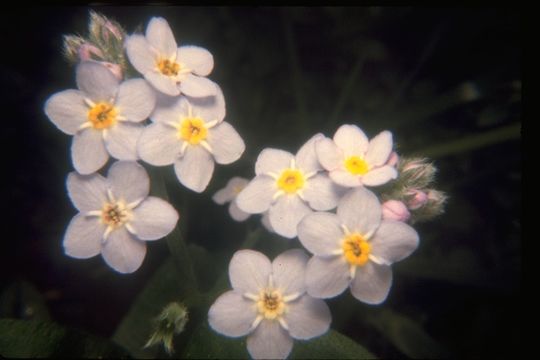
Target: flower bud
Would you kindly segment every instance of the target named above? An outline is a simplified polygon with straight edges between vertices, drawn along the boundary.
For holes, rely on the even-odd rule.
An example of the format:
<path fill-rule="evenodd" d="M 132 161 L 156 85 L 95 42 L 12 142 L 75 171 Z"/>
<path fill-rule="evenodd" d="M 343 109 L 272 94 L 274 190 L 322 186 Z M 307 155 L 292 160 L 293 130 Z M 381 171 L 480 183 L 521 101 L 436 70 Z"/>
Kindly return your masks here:
<path fill-rule="evenodd" d="M 103 53 L 100 49 L 93 45 L 89 43 L 85 43 L 80 46 L 78 53 L 80 61 L 83 61 L 96 60 L 95 57 L 99 59 L 103 59 Z M 94 55 L 94 57 L 91 56 Z"/>
<path fill-rule="evenodd" d="M 388 220 L 393 220 L 405 222 L 410 218 L 410 213 L 406 206 L 403 202 L 396 200 L 388 200 L 382 204 L 382 215 L 383 219 Z"/>
<path fill-rule="evenodd" d="M 173 302 L 165 306 L 159 316 L 154 321 L 154 330 L 148 341 L 144 346 L 147 347 L 157 344 L 162 343 L 168 354 L 172 354 L 173 350 L 173 336 L 178 334 L 183 331 L 188 320 L 188 313 L 187 309 L 184 305 L 177 302 Z"/>
<path fill-rule="evenodd" d="M 411 189 L 406 192 L 406 195 L 408 199 L 407 202 L 407 207 L 411 210 L 415 210 L 423 206 L 427 203 L 429 199 L 427 194 L 423 191 L 416 189 Z"/>

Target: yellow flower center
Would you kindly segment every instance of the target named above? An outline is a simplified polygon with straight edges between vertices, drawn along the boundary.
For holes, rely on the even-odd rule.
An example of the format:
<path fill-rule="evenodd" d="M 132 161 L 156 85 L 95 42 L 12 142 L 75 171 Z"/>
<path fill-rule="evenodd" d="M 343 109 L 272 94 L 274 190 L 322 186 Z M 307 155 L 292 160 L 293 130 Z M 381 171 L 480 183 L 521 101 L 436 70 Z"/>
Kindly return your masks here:
<path fill-rule="evenodd" d="M 112 228 L 116 228 L 121 226 L 125 224 L 129 219 L 130 213 L 123 202 L 119 202 L 115 203 L 107 203 L 103 206 L 101 218 L 103 223 Z"/>
<path fill-rule="evenodd" d="M 193 145 L 199 144 L 202 141 L 206 139 L 208 131 L 205 125 L 203 120 L 199 118 L 186 118 L 182 121 L 179 133 L 179 137 Z"/>
<path fill-rule="evenodd" d="M 371 248 L 370 244 L 365 240 L 363 236 L 357 233 L 353 233 L 346 236 L 343 240 L 342 248 L 346 259 L 351 265 L 357 265 L 361 266 L 365 265 L 368 261 Z"/>
<path fill-rule="evenodd" d="M 277 186 L 282 190 L 287 193 L 291 194 L 295 193 L 303 188 L 305 184 L 305 179 L 303 174 L 301 171 L 294 169 L 285 169 L 281 174 L 277 181 Z"/>
<path fill-rule="evenodd" d="M 92 125 L 96 129 L 105 129 L 109 128 L 114 125 L 117 121 L 117 111 L 115 107 L 111 104 L 107 102 L 101 102 L 94 105 L 88 112 L 88 119 Z"/>
<path fill-rule="evenodd" d="M 158 68 L 161 73 L 166 76 L 177 76 L 180 70 L 180 64 L 176 63 L 167 59 L 163 59 L 165 60 L 160 60 L 157 65 Z"/>
<path fill-rule="evenodd" d="M 345 160 L 344 164 L 346 169 L 351 173 L 355 175 L 362 175 L 366 174 L 369 170 L 369 168 L 368 164 L 364 160 L 357 156 L 350 156 Z"/>
<path fill-rule="evenodd" d="M 257 303 L 257 307 L 260 315 L 261 315 L 266 319 L 276 319 L 284 313 L 286 309 L 285 303 L 281 294 L 278 290 L 271 290 L 267 289 L 261 291 Z"/>

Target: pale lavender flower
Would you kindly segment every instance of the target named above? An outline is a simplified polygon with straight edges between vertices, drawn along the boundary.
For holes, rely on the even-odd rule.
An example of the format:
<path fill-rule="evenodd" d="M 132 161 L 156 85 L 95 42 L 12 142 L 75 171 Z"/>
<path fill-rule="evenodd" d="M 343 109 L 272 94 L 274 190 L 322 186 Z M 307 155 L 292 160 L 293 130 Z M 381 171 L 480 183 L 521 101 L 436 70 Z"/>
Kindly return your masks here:
<path fill-rule="evenodd" d="M 208 318 L 210 326 L 219 333 L 231 337 L 247 336 L 247 349 L 253 359 L 285 359 L 293 348 L 293 339 L 308 340 L 326 333 L 331 322 L 331 315 L 328 307 L 323 300 L 313 298 L 306 294 L 304 276 L 305 268 L 308 258 L 303 250 L 295 249 L 286 251 L 271 261 L 262 253 L 251 250 L 241 250 L 236 252 L 229 265 L 229 277 L 233 289 L 222 294 L 210 308 Z"/>

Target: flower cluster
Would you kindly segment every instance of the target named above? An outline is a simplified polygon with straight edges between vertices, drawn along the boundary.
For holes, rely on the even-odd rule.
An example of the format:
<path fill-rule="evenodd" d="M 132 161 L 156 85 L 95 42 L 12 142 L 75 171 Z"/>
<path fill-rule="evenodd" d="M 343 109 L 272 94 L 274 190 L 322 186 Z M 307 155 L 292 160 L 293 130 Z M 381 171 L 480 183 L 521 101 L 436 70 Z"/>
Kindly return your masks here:
<path fill-rule="evenodd" d="M 252 250 L 237 250 L 228 266 L 232 290 L 220 295 L 209 309 L 208 320 L 213 330 L 230 337 L 247 336 L 247 348 L 252 358 L 287 358 L 293 346 L 293 339 L 307 340 L 324 334 L 330 328 L 331 314 L 324 300 L 340 295 L 348 288 L 356 299 L 368 304 L 380 304 L 387 298 L 392 284 L 392 264 L 409 256 L 419 245 L 419 235 L 408 223 L 432 217 L 443 211 L 446 196 L 432 187 L 435 167 L 423 159 L 400 158 L 395 151 L 391 131 L 383 131 L 370 139 L 356 124 L 345 124 L 338 128 L 331 139 L 320 133 L 313 136 L 294 154 L 280 149 L 266 148 L 257 156 L 254 179 L 234 177 L 212 197 L 217 204 L 229 203 L 229 214 L 235 221 L 244 221 L 252 214 L 261 214 L 263 224 L 268 230 L 288 239 L 297 238 L 311 255 L 300 249 L 288 250 L 271 261 L 263 254 Z M 226 109 L 224 96 L 219 86 L 208 78 L 214 67 L 214 58 L 208 50 L 195 46 L 178 45 L 169 24 L 162 18 L 151 18 L 144 34 L 128 35 L 117 23 L 92 12 L 89 40 L 78 36 L 65 36 L 65 54 L 70 61 L 77 62 L 76 75 L 77 89 L 64 90 L 51 96 L 45 104 L 45 114 L 63 132 L 72 136 L 71 155 L 75 170 L 67 178 L 68 193 L 79 213 L 70 222 L 63 241 L 65 254 L 77 258 L 88 258 L 101 254 L 108 265 L 120 273 L 132 273 L 140 267 L 146 254 L 146 243 L 167 236 L 176 226 L 180 215 L 167 201 L 149 195 L 150 178 L 138 159 L 154 166 L 173 166 L 179 182 L 190 190 L 200 193 L 207 189 L 216 164 L 229 164 L 239 160 L 245 149 L 245 144 L 232 125 L 225 121 Z M 182 331 L 187 321 L 187 308 L 174 303 L 164 310 L 147 345 L 162 343 L 172 353 L 172 336 Z M 110 166 L 106 178 L 99 173 L 111 157 L 118 160 Z M 132 78 L 129 65 L 143 77 Z"/>
<path fill-rule="evenodd" d="M 228 164 L 238 160 L 244 151 L 244 142 L 231 125 L 224 121 L 226 110 L 224 97 L 219 86 L 207 78 L 214 66 L 213 56 L 207 50 L 196 46 L 178 46 L 171 29 L 164 18 L 152 18 L 147 27 L 145 35 L 135 34 L 128 36 L 118 23 L 92 12 L 88 40 L 78 36 L 65 36 L 64 53 L 73 62 L 78 62 L 76 73 L 77 89 L 64 90 L 51 96 L 45 104 L 45 113 L 60 130 L 72 136 L 71 155 L 75 172 L 68 177 L 68 191 L 75 206 L 81 213 L 74 218 L 67 229 L 63 244 L 66 254 L 78 258 L 87 258 L 101 253 L 108 264 L 117 271 L 127 273 L 135 271 L 142 263 L 146 250 L 144 241 L 158 239 L 170 233 L 176 225 L 179 215 L 167 202 L 148 196 L 149 180 L 145 169 L 135 161 L 142 160 L 154 166 L 173 165 L 180 183 L 196 192 L 204 191 L 211 179 L 215 163 Z M 107 180 L 97 173 L 106 165 L 110 157 L 119 160 L 110 167 Z M 126 59 L 144 78 L 127 78 L 128 70 Z"/>

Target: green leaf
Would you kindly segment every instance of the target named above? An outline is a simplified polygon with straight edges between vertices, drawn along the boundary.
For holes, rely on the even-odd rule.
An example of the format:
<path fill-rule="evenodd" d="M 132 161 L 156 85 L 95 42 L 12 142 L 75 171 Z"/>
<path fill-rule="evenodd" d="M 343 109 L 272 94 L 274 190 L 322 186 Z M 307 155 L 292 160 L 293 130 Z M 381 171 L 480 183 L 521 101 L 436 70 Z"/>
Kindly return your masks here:
<path fill-rule="evenodd" d="M 54 323 L 48 322 L 29 320 L 0 319 L 0 356 L 11 358 L 12 357 L 22 358 L 39 357 L 60 357 L 106 358 L 117 357 L 128 358 L 127 352 L 108 340 L 100 338 L 78 330 L 70 329 L 66 328 Z"/>
<path fill-rule="evenodd" d="M 363 347 L 347 337 L 331 329 L 329 332 L 322 336 L 312 340 L 300 341 L 295 340 L 292 352 L 288 358 L 293 359 L 371 359 L 376 357 Z M 181 355 L 182 358 L 195 359 L 212 359 L 216 358 L 225 359 L 231 359 L 248 358 L 249 356 L 246 346 L 246 337 L 235 339 L 220 335 L 209 328 L 206 321 L 195 331 L 186 347 Z"/>
<path fill-rule="evenodd" d="M 380 311 L 376 311 L 366 314 L 365 320 L 373 325 L 376 329 L 387 337 L 395 347 L 409 357 L 414 358 L 447 358 L 451 356 L 447 349 L 427 333 L 420 324 L 405 316 L 388 309 L 380 309 Z"/>
<path fill-rule="evenodd" d="M 334 330 L 330 330 L 329 332 L 322 336 L 312 340 L 304 341 L 296 341 L 290 357 L 292 359 L 374 359 L 376 357 L 364 347 L 346 336 Z"/>

